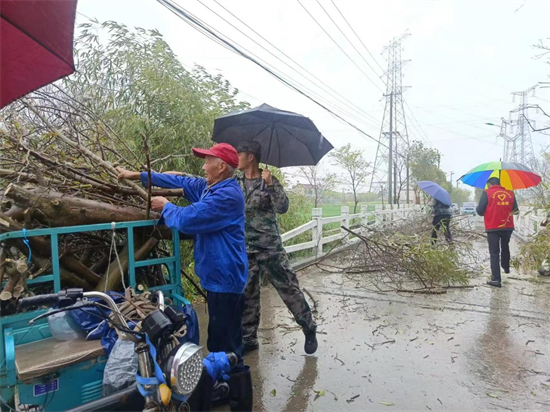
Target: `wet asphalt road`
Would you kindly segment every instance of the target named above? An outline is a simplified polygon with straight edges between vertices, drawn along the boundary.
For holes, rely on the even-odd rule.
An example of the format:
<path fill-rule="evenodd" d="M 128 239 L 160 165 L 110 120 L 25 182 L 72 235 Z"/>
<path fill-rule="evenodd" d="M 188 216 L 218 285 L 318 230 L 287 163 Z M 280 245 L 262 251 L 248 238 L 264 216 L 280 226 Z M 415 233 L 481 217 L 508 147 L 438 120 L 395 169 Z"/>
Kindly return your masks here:
<path fill-rule="evenodd" d="M 314 356 L 306 356 L 303 350 L 304 337 L 274 289 L 270 287 L 262 289 L 262 318 L 259 350 L 245 357 L 246 363 L 251 366 L 254 381 L 255 411 L 337 411 L 390 410 L 409 411 L 550 410 L 550 339 L 549 334 L 550 282 L 512 272 L 509 278 L 504 275 L 504 286 L 500 289 L 484 286 L 487 274 L 481 273 L 469 283 L 476 287 L 469 289 L 453 289 L 441 295 L 378 293 L 358 278 L 350 278 L 338 273 L 327 273 L 311 268 L 300 272 L 300 284 L 314 297 L 318 324 L 319 350 Z M 201 320 L 205 320 L 204 309 L 198 309 Z"/>

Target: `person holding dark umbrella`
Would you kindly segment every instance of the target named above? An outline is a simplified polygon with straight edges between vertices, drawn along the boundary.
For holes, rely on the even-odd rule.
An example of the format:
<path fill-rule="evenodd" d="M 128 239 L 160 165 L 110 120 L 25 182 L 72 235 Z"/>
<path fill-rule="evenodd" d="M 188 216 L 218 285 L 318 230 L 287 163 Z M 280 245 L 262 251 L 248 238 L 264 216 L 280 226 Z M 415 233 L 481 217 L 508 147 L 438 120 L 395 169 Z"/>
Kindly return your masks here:
<path fill-rule="evenodd" d="M 268 165 L 279 167 L 316 165 L 322 157 L 334 147 L 325 139 L 310 119 L 299 114 L 278 109 L 263 103 L 255 108 L 233 112 L 216 119 L 214 126 L 213 141 L 231 144 L 236 147 L 239 155 L 239 170 L 245 173 L 239 180 L 245 199 L 245 234 L 249 265 L 249 276 L 245 293 L 245 300 L 243 316 L 243 348 L 245 352 L 259 348 L 257 335 L 260 319 L 260 277 L 267 276 L 301 327 L 305 335 L 305 353 L 312 354 L 317 350 L 316 325 L 309 306 L 300 288 L 296 274 L 293 270 L 284 249 L 277 220 L 277 214 L 286 213 L 289 207 L 289 201 L 280 182 L 266 169 L 262 171 L 259 166 L 260 161 Z"/>
<path fill-rule="evenodd" d="M 304 349 L 307 354 L 312 354 L 317 350 L 316 325 L 310 308 L 300 287 L 296 274 L 292 269 L 281 239 L 277 215 L 287 213 L 289 206 L 289 200 L 280 182 L 269 171 L 258 168 L 261 157 L 261 145 L 253 141 L 245 141 L 238 144 L 239 164 L 238 169 L 244 173 L 238 180 L 245 198 L 245 234 L 249 266 L 249 274 L 245 294 L 243 317 L 243 352 L 249 352 L 258 349 L 259 345 L 257 336 L 260 320 L 260 286 L 262 277 L 266 276 L 275 288 L 305 334 L 305 344 Z M 265 190 L 260 189 L 265 181 Z"/>

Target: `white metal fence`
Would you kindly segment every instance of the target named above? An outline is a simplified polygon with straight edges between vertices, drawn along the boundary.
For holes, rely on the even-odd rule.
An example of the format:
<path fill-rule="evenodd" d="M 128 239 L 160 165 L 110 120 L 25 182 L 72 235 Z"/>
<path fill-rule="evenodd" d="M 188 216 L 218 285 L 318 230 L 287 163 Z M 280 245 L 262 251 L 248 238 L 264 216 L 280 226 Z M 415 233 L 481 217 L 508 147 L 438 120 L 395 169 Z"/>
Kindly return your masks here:
<path fill-rule="evenodd" d="M 299 236 L 308 233 L 310 239 L 301 243 L 285 246 L 286 253 L 291 253 L 301 251 L 311 251 L 310 256 L 313 260 L 321 257 L 328 252 L 323 247 L 328 244 L 337 241 L 344 241 L 334 251 L 340 250 L 355 243 L 360 239 L 350 236 L 341 226 L 354 230 L 360 233 L 364 230 L 361 226 L 387 227 L 416 215 L 423 213 L 419 205 L 405 205 L 397 209 L 392 209 L 369 211 L 367 206 L 362 206 L 359 214 L 349 214 L 349 206 L 341 206 L 341 216 L 323 217 L 321 208 L 312 208 L 312 221 L 287 232 L 281 236 L 284 244 Z M 529 207 L 522 207 L 519 215 L 514 217 L 515 221 L 515 229 L 514 234 L 519 240 L 524 241 L 537 234 L 541 229 L 540 223 L 546 218 L 546 211 L 541 209 L 535 210 Z M 483 230 L 483 217 L 476 216 L 469 219 L 458 219 L 458 224 L 466 228 L 476 230 Z M 329 224 L 333 228 L 324 228 Z"/>
<path fill-rule="evenodd" d="M 416 205 L 401 205 L 400 209 L 390 209 L 373 211 L 369 211 L 367 206 L 361 206 L 361 212 L 353 215 L 349 213 L 349 206 L 341 206 L 341 216 L 327 217 L 322 217 L 322 208 L 316 208 L 312 209 L 312 221 L 287 232 L 282 235 L 282 239 L 284 243 L 301 235 L 307 233 L 311 233 L 311 240 L 297 244 L 285 246 L 286 253 L 291 253 L 299 251 L 312 250 L 313 257 L 318 258 L 322 256 L 327 252 L 322 249 L 324 245 L 337 241 L 344 240 L 341 247 L 345 247 L 357 242 L 357 238 L 350 237 L 347 231 L 343 230 L 341 226 L 352 229 L 356 228 L 360 232 L 362 231 L 361 226 L 373 225 L 385 227 L 409 218 L 416 213 L 420 213 L 420 207 Z M 337 226 L 330 229 L 324 227 L 327 225 Z"/>
<path fill-rule="evenodd" d="M 547 212 L 543 209 L 536 210 L 530 207 L 520 207 L 520 214 L 514 217 L 515 221 L 515 228 L 514 235 L 519 239 L 526 242 L 531 237 L 535 236 L 542 229 L 541 224 L 546 218 Z"/>

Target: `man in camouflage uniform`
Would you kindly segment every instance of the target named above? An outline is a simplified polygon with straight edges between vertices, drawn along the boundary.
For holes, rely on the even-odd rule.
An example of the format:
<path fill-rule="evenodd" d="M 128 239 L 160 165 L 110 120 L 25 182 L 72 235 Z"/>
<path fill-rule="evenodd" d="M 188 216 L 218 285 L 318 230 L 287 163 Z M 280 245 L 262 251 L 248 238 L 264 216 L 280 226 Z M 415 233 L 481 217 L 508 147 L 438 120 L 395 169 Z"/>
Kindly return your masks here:
<path fill-rule="evenodd" d="M 249 274 L 245 294 L 245 300 L 243 316 L 243 352 L 251 352 L 259 347 L 257 333 L 260 321 L 260 285 L 262 276 L 267 276 L 302 329 L 306 337 L 304 349 L 307 354 L 312 354 L 317 350 L 316 327 L 311 310 L 299 286 L 296 274 L 292 269 L 282 243 L 277 217 L 277 213 L 282 214 L 286 213 L 289 207 L 289 200 L 280 182 L 267 170 L 261 170 L 259 166 L 261 151 L 260 143 L 252 141 L 239 143 L 237 149 L 239 156 L 239 170 L 245 173 L 238 179 L 245 198 L 245 236 L 249 265 Z M 266 182 L 262 191 L 262 180 Z"/>

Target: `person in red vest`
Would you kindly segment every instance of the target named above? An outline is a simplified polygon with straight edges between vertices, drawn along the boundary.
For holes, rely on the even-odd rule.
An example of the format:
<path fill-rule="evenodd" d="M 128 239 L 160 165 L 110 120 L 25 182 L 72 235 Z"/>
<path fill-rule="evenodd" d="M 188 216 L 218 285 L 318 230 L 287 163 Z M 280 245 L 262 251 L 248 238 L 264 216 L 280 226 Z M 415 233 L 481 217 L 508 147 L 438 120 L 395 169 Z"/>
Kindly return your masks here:
<path fill-rule="evenodd" d="M 509 244 L 514 228 L 514 224 L 513 215 L 519 213 L 519 209 L 515 196 L 513 192 L 502 187 L 498 178 L 494 177 L 489 179 L 487 183 L 488 189 L 483 192 L 476 210 L 479 215 L 484 217 L 490 255 L 491 269 L 492 278 L 486 284 L 496 287 L 501 287 L 501 275 L 500 266 L 508 274 L 510 270 L 510 253 Z"/>

